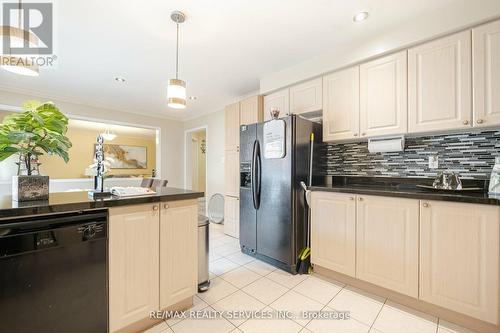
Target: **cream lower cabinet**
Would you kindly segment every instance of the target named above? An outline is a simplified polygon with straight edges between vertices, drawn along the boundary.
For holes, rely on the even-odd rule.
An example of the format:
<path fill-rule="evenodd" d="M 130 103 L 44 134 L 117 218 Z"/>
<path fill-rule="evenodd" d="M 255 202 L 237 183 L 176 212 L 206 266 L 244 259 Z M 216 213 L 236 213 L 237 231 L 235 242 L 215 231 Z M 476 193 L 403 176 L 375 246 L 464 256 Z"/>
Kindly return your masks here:
<path fill-rule="evenodd" d="M 419 200 L 373 196 L 358 196 L 357 211 L 357 247 L 356 274 L 357 278 L 412 297 L 418 297 L 418 262 Z"/>
<path fill-rule="evenodd" d="M 111 333 L 148 317 L 149 312 L 159 310 L 159 227 L 160 215 L 159 204 L 145 204 L 119 207 L 109 209 L 109 323 Z"/>
<path fill-rule="evenodd" d="M 312 192 L 311 203 L 311 263 L 354 277 L 355 275 L 355 255 L 356 247 L 355 243 L 356 219 L 356 206 L 355 195 L 323 192 Z"/>
<path fill-rule="evenodd" d="M 427 201 L 423 201 L 421 205 L 420 258 L 420 299 L 427 302 L 437 305 L 495 324 L 500 324 L 499 297 L 499 292 L 500 251 L 499 246 L 500 228 L 500 207 L 496 206 Z"/>
<path fill-rule="evenodd" d="M 196 199 L 187 201 L 175 201 L 161 204 L 160 233 L 160 309 L 165 309 L 190 297 L 197 293 L 197 281 L 198 277 L 197 272 L 198 239 L 197 222 L 198 208 Z"/>
<path fill-rule="evenodd" d="M 240 202 L 238 197 L 225 196 L 225 200 L 224 229 L 224 233 L 235 238 L 239 238 L 239 206 Z"/>

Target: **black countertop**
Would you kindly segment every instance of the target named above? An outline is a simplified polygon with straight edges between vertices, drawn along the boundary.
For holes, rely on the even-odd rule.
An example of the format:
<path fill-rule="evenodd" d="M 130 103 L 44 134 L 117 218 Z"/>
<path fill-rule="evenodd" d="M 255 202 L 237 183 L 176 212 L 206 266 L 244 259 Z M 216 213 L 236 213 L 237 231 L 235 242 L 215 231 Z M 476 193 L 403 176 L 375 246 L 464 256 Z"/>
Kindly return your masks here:
<path fill-rule="evenodd" d="M 426 200 L 434 200 L 493 205 L 500 205 L 500 197 L 497 198 L 489 196 L 487 192 L 487 181 L 462 180 L 463 187 L 479 187 L 483 190 L 475 191 L 440 191 L 428 189 L 423 189 L 416 186 L 417 184 L 428 185 L 432 185 L 432 180 L 428 179 L 412 178 L 367 177 L 352 177 L 334 176 L 325 178 L 315 183 L 318 184 L 308 188 L 313 191 L 327 191 L 332 192 L 393 197 L 399 197 Z"/>
<path fill-rule="evenodd" d="M 156 194 L 146 196 L 122 198 L 116 197 L 112 197 L 108 199 L 95 200 L 89 199 L 87 191 L 77 192 L 71 192 L 51 193 L 48 201 L 17 202 L 12 200 L 10 195 L 0 196 L 0 219 L 7 218 L 25 216 L 42 214 L 59 213 L 120 206 L 138 204 L 172 201 L 192 199 L 196 199 L 204 196 L 204 193 L 169 187 L 156 188 Z"/>

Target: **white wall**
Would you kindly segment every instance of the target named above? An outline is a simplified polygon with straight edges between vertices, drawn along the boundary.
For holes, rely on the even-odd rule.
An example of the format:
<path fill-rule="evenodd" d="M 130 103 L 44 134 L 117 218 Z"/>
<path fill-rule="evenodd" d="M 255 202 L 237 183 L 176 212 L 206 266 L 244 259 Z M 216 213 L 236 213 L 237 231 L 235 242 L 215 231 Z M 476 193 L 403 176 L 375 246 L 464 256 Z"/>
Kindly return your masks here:
<path fill-rule="evenodd" d="M 477 24 L 500 16 L 500 0 L 456 0 L 452 6 L 447 6 L 443 9 L 434 11 L 420 18 L 408 22 L 405 26 L 388 29 L 385 33 L 362 40 L 354 40 L 350 43 L 325 54 L 319 54 L 315 57 L 285 69 L 260 77 L 260 93 L 265 94 L 292 84 L 312 78 L 359 62 L 414 45 L 420 42 L 470 27 Z M 317 38 L 325 38 L 325 36 L 317 36 Z"/>
<path fill-rule="evenodd" d="M 147 127 L 159 127 L 161 131 L 161 160 L 157 162 L 157 167 L 161 173 L 161 177 L 169 181 L 169 186 L 176 187 L 183 187 L 183 145 L 181 144 L 183 136 L 183 126 L 182 122 L 153 117 L 150 117 L 146 110 L 143 115 L 122 112 L 66 102 L 54 100 L 38 96 L 33 96 L 6 91 L 0 91 L 0 105 L 21 106 L 24 101 L 34 99 L 42 101 L 52 100 L 59 108 L 63 113 L 69 116 L 75 116 L 84 119 L 93 119 Z M 6 190 L 5 186 L 0 189 L 2 193 Z M 10 193 L 10 184 L 8 188 Z"/>
<path fill-rule="evenodd" d="M 225 124 L 224 111 L 222 110 L 207 115 L 184 122 L 184 130 L 187 130 L 207 126 L 206 137 L 207 152 L 206 150 L 207 164 L 206 193 L 207 200 L 214 194 L 219 193 L 224 194 L 224 156 Z M 186 172 L 186 165 L 184 165 L 184 172 Z"/>

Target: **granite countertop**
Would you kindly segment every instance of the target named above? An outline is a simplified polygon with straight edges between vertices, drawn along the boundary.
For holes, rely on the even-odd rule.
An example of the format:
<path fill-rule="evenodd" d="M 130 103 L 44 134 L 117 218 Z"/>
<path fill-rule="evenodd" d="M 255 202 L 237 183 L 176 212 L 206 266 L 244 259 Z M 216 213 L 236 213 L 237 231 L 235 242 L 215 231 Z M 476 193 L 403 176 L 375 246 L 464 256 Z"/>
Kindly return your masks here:
<path fill-rule="evenodd" d="M 487 192 L 487 181 L 462 180 L 463 187 L 480 187 L 482 190 L 474 191 L 440 191 L 420 188 L 416 186 L 417 184 L 428 185 L 432 184 L 432 180 L 427 179 L 409 178 L 363 177 L 352 177 L 334 176 L 332 177 L 327 177 L 308 188 L 313 191 L 325 191 L 343 193 L 350 193 L 354 194 L 410 198 L 424 200 L 431 200 L 448 201 L 468 203 L 496 205 L 500 205 L 500 197 L 497 198 L 489 196 Z"/>
<path fill-rule="evenodd" d="M 182 200 L 195 199 L 205 196 L 203 192 L 198 192 L 170 187 L 156 188 L 156 194 L 145 196 L 121 198 L 117 197 L 113 197 L 106 199 L 95 200 L 89 199 L 87 191 L 75 192 L 71 192 L 51 193 L 48 201 L 19 202 L 13 201 L 10 195 L 0 196 L 0 219 L 14 217 L 44 214 L 68 212 L 128 205 Z"/>

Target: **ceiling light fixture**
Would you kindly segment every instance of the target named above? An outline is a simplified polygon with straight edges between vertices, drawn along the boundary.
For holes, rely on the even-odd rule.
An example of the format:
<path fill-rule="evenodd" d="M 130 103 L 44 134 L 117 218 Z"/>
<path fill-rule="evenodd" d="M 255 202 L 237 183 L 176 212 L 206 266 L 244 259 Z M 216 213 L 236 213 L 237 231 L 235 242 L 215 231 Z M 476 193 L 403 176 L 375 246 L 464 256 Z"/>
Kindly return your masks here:
<path fill-rule="evenodd" d="M 111 141 L 114 140 L 117 136 L 113 131 L 108 128 L 100 135 L 107 141 Z"/>
<path fill-rule="evenodd" d="M 116 82 L 123 83 L 127 80 L 126 79 L 121 77 L 116 77 L 114 78 Z"/>
<path fill-rule="evenodd" d="M 360 12 L 353 16 L 353 21 L 357 23 L 365 20 L 369 17 L 369 13 L 367 12 Z"/>
<path fill-rule="evenodd" d="M 10 39 L 6 44 L 10 44 L 7 50 L 3 51 L 6 57 L 10 59 L 8 63 L 2 64 L 1 68 L 12 73 L 27 76 L 39 76 L 39 66 L 31 61 L 27 58 L 22 58 L 17 56 L 13 56 L 10 49 L 13 47 L 23 47 L 27 43 L 30 47 L 34 48 L 38 47 L 40 41 L 36 35 L 29 31 L 22 30 L 22 21 L 23 17 L 22 14 L 23 10 L 22 5 L 22 1 L 20 0 L 18 8 L 18 27 L 10 26 L 0 26 L 0 36 Z"/>
<path fill-rule="evenodd" d="M 167 91 L 168 106 L 175 109 L 184 109 L 186 106 L 186 83 L 178 78 L 179 47 L 179 25 L 185 21 L 185 16 L 182 12 L 178 11 L 171 12 L 171 18 L 176 24 L 177 33 L 176 40 L 176 74 L 175 79 L 170 79 L 168 84 Z"/>

